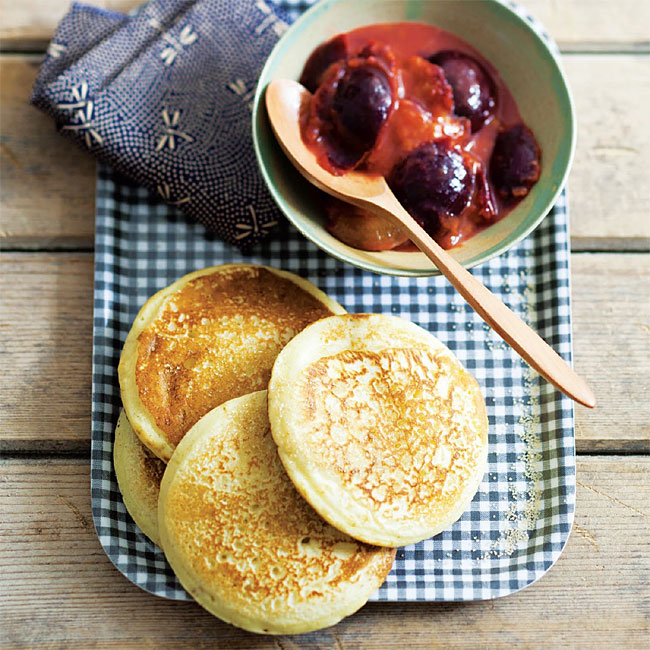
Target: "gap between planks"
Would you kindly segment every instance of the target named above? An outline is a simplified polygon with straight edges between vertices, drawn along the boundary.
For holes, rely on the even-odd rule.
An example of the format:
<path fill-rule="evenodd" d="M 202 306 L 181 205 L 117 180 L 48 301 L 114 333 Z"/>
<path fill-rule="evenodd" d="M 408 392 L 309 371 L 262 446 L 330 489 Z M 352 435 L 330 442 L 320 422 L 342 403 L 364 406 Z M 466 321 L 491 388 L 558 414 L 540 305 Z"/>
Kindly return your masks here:
<path fill-rule="evenodd" d="M 169 601 L 144 593 L 116 571 L 104 553 L 94 532 L 90 504 L 88 460 L 32 461 L 0 461 L 0 609 L 4 641 L 27 647 L 114 645 L 118 647 L 177 647 L 181 644 L 245 648 L 318 648 L 327 647 L 381 649 L 393 648 L 397 639 L 415 648 L 450 647 L 461 638 L 468 647 L 500 646 L 537 647 L 541 641 L 549 647 L 591 647 L 601 642 L 605 632 L 611 647 L 640 647 L 648 632 L 650 567 L 650 482 L 650 459 L 630 457 L 578 458 L 577 508 L 574 528 L 563 555 L 541 580 L 518 593 L 493 601 L 466 603 L 372 603 L 333 628 L 300 637 L 279 637 L 279 646 L 270 638 L 250 635 L 218 621 L 195 604 Z"/>
<path fill-rule="evenodd" d="M 650 124 L 645 113 L 650 103 L 650 85 L 639 82 L 650 75 L 650 57 L 586 56 L 566 57 L 565 63 L 579 118 L 576 157 L 569 180 L 571 242 L 573 250 L 627 250 L 646 251 L 650 249 L 650 196 L 646 171 L 650 168 Z M 0 250 L 60 250 L 91 249 L 93 245 L 94 213 L 95 161 L 90 155 L 56 132 L 50 118 L 26 104 L 36 70 L 36 59 L 4 56 L 0 60 L 3 82 L 0 88 L 2 114 L 0 153 L 0 173 L 2 177 L 2 194 L 0 216 Z"/>
<path fill-rule="evenodd" d="M 650 41 L 650 4 L 645 0 L 621 0 L 614 2 L 606 0 L 520 0 L 519 4 L 529 13 L 537 18 L 563 49 L 591 49 L 595 47 L 632 51 L 647 49 Z M 47 10 L 43 10 L 42 0 L 0 0 L 0 12 L 3 16 L 0 37 L 3 47 L 15 49 L 45 49 L 58 23 L 69 8 L 69 0 L 49 0 Z M 126 13 L 141 4 L 141 0 L 90 0 L 89 4 Z"/>
<path fill-rule="evenodd" d="M 0 289 L 5 308 L 0 313 L 0 350 L 5 356 L 5 379 L 0 387 L 0 450 L 16 453 L 88 453 L 90 433 L 93 272 L 91 255 L 64 253 L 51 254 L 7 253 L 3 255 Z M 639 288 L 650 286 L 650 255 L 627 253 L 619 254 L 580 254 L 572 256 L 574 354 L 577 370 L 591 386 L 600 402 L 594 411 L 576 406 L 576 438 L 578 452 L 597 453 L 650 453 L 650 407 L 646 393 L 650 378 L 647 359 L 650 355 L 650 304 L 639 299 Z"/>

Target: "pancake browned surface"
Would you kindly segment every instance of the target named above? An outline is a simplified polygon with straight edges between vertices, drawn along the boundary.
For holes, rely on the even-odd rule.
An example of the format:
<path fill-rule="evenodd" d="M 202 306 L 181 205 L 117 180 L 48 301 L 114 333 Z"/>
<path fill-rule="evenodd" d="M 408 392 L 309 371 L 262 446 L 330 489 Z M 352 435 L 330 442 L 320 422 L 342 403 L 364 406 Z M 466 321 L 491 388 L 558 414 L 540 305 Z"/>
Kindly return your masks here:
<path fill-rule="evenodd" d="M 487 415 L 478 383 L 434 336 L 414 324 L 392 316 L 351 314 L 326 318 L 306 328 L 289 343 L 276 359 L 269 387 L 269 416 L 282 463 L 299 491 L 329 523 L 353 537 L 375 545 L 398 546 L 429 538 L 451 525 L 468 506 L 482 480 L 487 458 Z"/>
<path fill-rule="evenodd" d="M 228 402 L 208 413 L 190 430 L 176 450 L 163 477 L 159 503 L 159 528 L 166 557 L 185 589 L 205 608 L 225 621 L 254 632 L 278 634 L 301 633 L 332 625 L 358 609 L 383 582 L 392 565 L 395 550 L 369 546 L 350 538 L 326 523 L 300 496 L 287 476 L 279 459 L 268 421 L 266 391 L 260 391 Z"/>
<path fill-rule="evenodd" d="M 265 267 L 242 264 L 234 264 L 204 269 L 185 276 L 153 296 L 141 309 L 126 340 L 119 365 L 119 375 L 122 399 L 129 421 L 144 444 L 166 462 L 187 430 L 207 412 L 225 401 L 266 387 L 275 358 L 284 345 L 308 324 L 322 317 L 345 311 L 309 282 L 293 274 Z"/>
<path fill-rule="evenodd" d="M 158 546 L 160 546 L 157 517 L 158 500 L 161 481 L 166 465 L 143 445 L 133 430 L 123 410 L 119 417 L 115 432 L 114 448 L 113 449 L 115 473 L 125 506 L 132 518 L 145 535 Z"/>

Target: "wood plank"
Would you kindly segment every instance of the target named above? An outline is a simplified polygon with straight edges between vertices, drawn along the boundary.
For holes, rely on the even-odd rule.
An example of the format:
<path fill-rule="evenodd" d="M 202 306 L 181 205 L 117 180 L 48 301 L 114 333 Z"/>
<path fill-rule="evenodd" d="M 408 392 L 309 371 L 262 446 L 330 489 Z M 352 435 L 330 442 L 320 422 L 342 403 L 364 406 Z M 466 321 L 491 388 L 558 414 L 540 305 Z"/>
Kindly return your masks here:
<path fill-rule="evenodd" d="M 609 0 L 517 0 L 544 25 L 563 51 L 604 51 L 646 51 L 650 45 L 650 4 L 644 0 L 620 0 L 616 3 Z"/>
<path fill-rule="evenodd" d="M 11 647 L 193 647 L 303 649 L 327 647 L 377 649 L 395 648 L 398 642 L 414 648 L 455 647 L 460 639 L 465 647 L 567 647 L 596 647 L 606 637 L 608 647 L 640 648 L 647 639 L 650 611 L 650 482 L 650 457 L 590 457 L 579 460 L 576 525 L 560 561 L 539 582 L 516 594 L 494 601 L 467 603 L 370 604 L 333 628 L 298 637 L 258 637 L 224 624 L 194 604 L 166 601 L 141 591 L 117 572 L 102 551 L 92 524 L 87 460 L 2 460 L 0 486 L 0 616 L 3 621 L 3 642 Z"/>
<path fill-rule="evenodd" d="M 613 55 L 587 56 L 564 56 L 564 64 L 573 94 L 578 125 L 578 140 L 574 162 L 569 180 L 569 190 L 572 246 L 575 250 L 636 249 L 650 250 L 650 122 L 647 117 L 647 108 L 650 104 L 650 56 L 617 56 Z"/>
<path fill-rule="evenodd" d="M 575 368 L 587 381 L 597 397 L 598 407 L 592 410 L 576 405 L 576 438 L 578 451 L 595 451 L 611 449 L 638 451 L 650 451 L 650 364 L 650 258 L 649 254 L 573 254 L 572 259 L 572 295 Z"/>
<path fill-rule="evenodd" d="M 68 254 L 41 256 L 36 254 L 5 254 L 1 259 L 0 286 L 2 305 L 0 312 L 0 353 L 5 361 L 0 391 L 0 427 L 3 446 L 13 446 L 26 451 L 41 448 L 66 451 L 77 449 L 87 449 L 90 436 L 92 316 L 92 254 Z"/>
<path fill-rule="evenodd" d="M 44 51 L 60 20 L 69 10 L 72 0 L 21 0 L 17 2 L 13 0 L 0 0 L 0 14 L 2 18 L 2 25 L 0 29 L 0 42 L 3 50 L 40 50 Z M 127 12 L 142 4 L 141 0 L 88 0 L 85 4 L 116 11 Z"/>
<path fill-rule="evenodd" d="M 57 133 L 51 118 L 27 103 L 41 57 L 3 56 L 0 60 L 0 104 L 2 111 L 0 126 L 0 177 L 2 181 L 2 192 L 0 216 L 0 246 L 16 248 L 48 248 L 91 247 L 93 243 L 95 166 L 95 160 L 75 144 Z"/>
<path fill-rule="evenodd" d="M 650 164 L 650 127 L 644 111 L 650 104 L 650 86 L 640 82 L 650 76 L 650 57 L 577 55 L 565 58 L 565 65 L 574 93 L 579 124 L 578 145 L 570 182 L 572 244 L 575 250 L 648 250 L 650 246 L 650 197 L 647 174 Z M 0 246 L 6 248 L 91 248 L 93 240 L 95 162 L 89 155 L 56 133 L 49 117 L 26 105 L 40 58 L 32 56 L 0 56 L 0 105 L 3 111 L 0 126 L 0 174 L 3 179 L 0 218 Z"/>
<path fill-rule="evenodd" d="M 3 308 L 0 312 L 0 348 L 5 354 L 5 376 L 0 388 L 0 449 L 19 451 L 55 450 L 87 453 L 89 444 L 90 416 L 92 273 L 92 255 L 63 253 L 55 254 L 6 253 L 3 258 L 0 276 L 0 293 L 3 297 Z M 593 389 L 599 401 L 597 410 L 576 407 L 576 433 L 578 452 L 607 451 L 650 452 L 650 404 L 646 396 L 650 383 L 650 306 L 647 289 L 650 284 L 650 254 L 574 254 L 572 260 L 575 366 Z"/>
<path fill-rule="evenodd" d="M 650 5 L 644 0 L 620 0 L 616 3 L 609 0 L 519 0 L 521 4 L 543 24 L 565 50 L 607 49 L 614 50 L 637 50 L 647 48 L 650 40 Z M 59 21 L 70 5 L 70 0 L 0 0 L 0 14 L 3 18 L 0 30 L 0 41 L 4 49 L 44 49 Z M 90 0 L 88 4 L 121 11 L 127 11 L 139 5 L 140 0 Z"/>

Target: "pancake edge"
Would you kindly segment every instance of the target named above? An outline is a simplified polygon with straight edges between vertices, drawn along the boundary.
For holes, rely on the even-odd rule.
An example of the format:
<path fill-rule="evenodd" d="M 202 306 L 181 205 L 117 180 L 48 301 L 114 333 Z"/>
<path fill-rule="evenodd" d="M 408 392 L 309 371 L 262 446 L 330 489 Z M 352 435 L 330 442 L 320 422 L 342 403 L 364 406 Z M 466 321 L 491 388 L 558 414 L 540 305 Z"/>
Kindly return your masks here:
<path fill-rule="evenodd" d="M 311 324 L 290 341 L 280 353 L 273 367 L 269 388 L 269 417 L 273 438 L 278 446 L 280 458 L 289 476 L 299 492 L 326 521 L 339 530 L 360 541 L 377 546 L 398 547 L 427 539 L 443 531 L 461 517 L 473 499 L 482 481 L 487 468 L 488 448 L 488 422 L 485 402 L 477 380 L 445 345 L 431 333 L 410 321 L 390 315 L 378 314 L 345 314 L 345 318 L 381 317 L 395 320 L 407 331 L 414 334 L 414 341 L 438 352 L 445 351 L 469 376 L 475 385 L 475 405 L 483 423 L 480 433 L 482 444 L 476 471 L 461 493 L 454 506 L 436 526 L 414 525 L 407 528 L 402 524 L 399 534 L 387 534 L 382 522 L 377 522 L 369 535 L 367 524 L 359 525 L 353 517 L 347 518 L 323 496 L 327 491 L 328 478 L 319 473 L 312 476 L 295 459 L 296 454 L 287 449 L 287 441 L 291 436 L 289 422 L 290 414 L 284 406 L 292 400 L 292 377 L 298 376 L 308 363 L 303 363 L 304 356 L 300 352 L 305 338 L 315 331 L 327 328 L 328 323 L 340 316 L 327 317 Z M 331 489 L 336 490 L 339 485 L 332 485 Z"/>
<path fill-rule="evenodd" d="M 267 401 L 267 390 L 262 390 L 230 400 L 210 411 L 191 428 L 181 441 L 166 470 L 162 479 L 158 510 L 159 529 L 166 557 L 183 587 L 202 607 L 218 618 L 225 622 L 254 633 L 271 635 L 298 634 L 310 632 L 332 626 L 344 618 L 353 614 L 368 602 L 369 597 L 379 588 L 392 568 L 396 551 L 383 557 L 386 563 L 384 577 L 379 583 L 361 592 L 354 590 L 356 597 L 350 601 L 345 599 L 346 607 L 331 610 L 327 615 L 315 622 L 301 622 L 290 624 L 274 623 L 243 615 L 237 608 L 215 598 L 199 584 L 189 572 L 183 559 L 175 550 L 170 541 L 165 508 L 169 492 L 172 488 L 179 469 L 195 447 L 205 437 L 210 436 L 221 417 L 228 417 L 228 412 L 246 406 L 246 402 L 258 403 Z"/>
<path fill-rule="evenodd" d="M 208 267 L 186 274 L 171 284 L 157 292 L 146 301 L 139 311 L 125 340 L 118 367 L 118 375 L 123 406 L 131 426 L 145 446 L 163 461 L 169 463 L 175 448 L 167 439 L 165 433 L 158 427 L 141 400 L 135 380 L 135 374 L 138 352 L 138 337 L 156 319 L 164 302 L 170 295 L 179 290 L 194 279 L 229 269 L 240 268 L 255 268 L 264 269 L 281 278 L 289 280 L 317 299 L 335 314 L 346 313 L 344 308 L 308 280 L 290 272 L 263 265 L 240 263 L 235 263 Z"/>
<path fill-rule="evenodd" d="M 125 412 L 121 410 L 116 426 L 113 450 L 113 464 L 118 485 L 126 510 L 144 535 L 152 541 L 156 546 L 161 547 L 161 543 L 158 529 L 157 516 L 157 511 L 151 512 L 145 508 L 129 487 L 128 475 L 130 463 L 133 461 L 132 452 L 129 448 L 130 443 L 126 438 L 129 434 L 125 427 L 131 427 Z M 139 441 L 134 431 L 133 436 Z"/>

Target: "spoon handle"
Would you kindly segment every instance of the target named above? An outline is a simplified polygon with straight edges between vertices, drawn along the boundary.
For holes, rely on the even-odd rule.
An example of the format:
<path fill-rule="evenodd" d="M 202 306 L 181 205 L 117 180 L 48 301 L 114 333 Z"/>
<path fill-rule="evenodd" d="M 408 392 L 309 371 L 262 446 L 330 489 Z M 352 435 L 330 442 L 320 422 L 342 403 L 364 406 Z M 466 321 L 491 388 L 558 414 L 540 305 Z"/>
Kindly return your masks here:
<path fill-rule="evenodd" d="M 398 221 L 401 228 L 409 233 L 411 239 L 427 256 L 485 322 L 489 325 L 533 368 L 543 377 L 561 391 L 579 403 L 591 408 L 596 406 L 595 396 L 581 377 L 534 331 L 526 324 L 486 287 L 432 239 L 406 211 L 397 200 L 392 193 L 386 193 L 374 204 L 386 211 L 385 217 Z"/>

